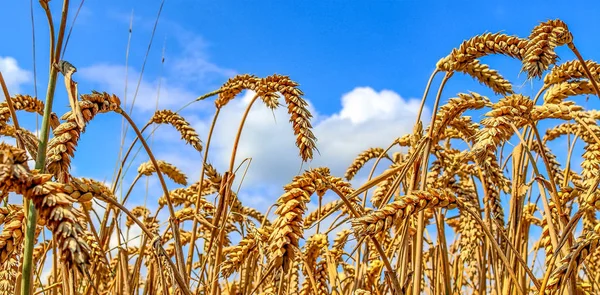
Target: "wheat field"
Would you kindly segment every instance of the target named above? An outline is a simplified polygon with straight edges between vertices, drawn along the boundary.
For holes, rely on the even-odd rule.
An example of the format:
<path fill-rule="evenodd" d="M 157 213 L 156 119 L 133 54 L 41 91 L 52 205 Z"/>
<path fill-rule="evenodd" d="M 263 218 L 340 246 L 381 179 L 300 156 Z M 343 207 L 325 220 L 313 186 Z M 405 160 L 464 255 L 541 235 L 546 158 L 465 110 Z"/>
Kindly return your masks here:
<path fill-rule="evenodd" d="M 284 75 L 266 76 L 238 75 L 195 101 L 214 100 L 214 115 L 209 134 L 198 134 L 178 110 L 158 110 L 144 125 L 136 125 L 116 95 L 102 91 L 78 94 L 75 66 L 61 59 L 68 9 L 61 12 L 60 22 L 55 25 L 47 0 L 41 0 L 51 32 L 48 91 L 43 99 L 10 91 L 0 75 L 5 100 L 0 105 L 0 246 L 0 294 L 211 294 L 272 294 L 276 295 L 341 294 L 600 294 L 600 225 L 595 212 L 600 209 L 600 195 L 596 190 L 600 183 L 600 112 L 582 107 L 585 95 L 599 96 L 600 64 L 582 58 L 566 23 L 557 19 L 538 24 L 526 38 L 493 32 L 470 38 L 439 60 L 424 91 L 422 106 L 433 104 L 432 118 L 418 117 L 411 133 L 389 139 L 389 146 L 369 148 L 355 157 L 344 175 L 333 175 L 327 167 L 309 168 L 285 184 L 270 212 L 262 212 L 242 203 L 232 182 L 243 176 L 235 153 L 251 106 L 264 103 L 269 109 L 287 108 L 300 159 L 309 163 L 319 146 L 312 129 L 310 111 L 297 82 Z M 73 176 L 71 162 L 88 124 L 102 124 L 101 112 L 121 116 L 138 137 L 122 146 L 124 154 L 112 183 Z M 255 93 L 240 123 L 228 168 L 220 172 L 210 163 L 211 137 L 221 110 L 246 90 Z M 190 145 L 203 159 L 199 179 L 191 179 L 176 166 L 155 157 L 147 140 L 153 126 L 166 125 L 181 136 L 181 145 Z M 527 78 L 544 82 L 534 98 L 514 92 L 512 84 L 480 60 L 491 54 L 519 60 Z M 150 192 L 158 201 L 157 211 L 143 206 L 130 207 L 126 202 L 141 177 L 157 177 L 162 190 Z M 492 98 L 470 91 L 442 98 L 442 89 L 455 73 L 466 74 L 496 93 Z M 137 168 L 135 181 L 125 191 L 124 199 L 116 196 L 135 146 L 150 159 Z M 20 113 L 43 115 L 41 134 L 19 127 Z M 576 58 L 559 63 L 556 47 L 566 46 Z M 52 104 L 68 100 L 71 110 L 60 116 L 52 112 Z M 370 171 L 368 180 L 356 187 L 350 183 L 360 170 Z M 549 143 L 567 137 L 569 149 L 551 151 Z M 123 240 L 134 228 L 142 232 L 136 244 Z M 56 87 L 65 87 L 69 96 L 53 98 Z M 321 202 L 325 193 L 337 196 L 332 203 Z M 320 206 L 310 212 L 307 204 L 316 200 Z M 168 220 L 158 220 L 159 212 L 168 212 Z M 440 85 L 432 85 L 435 77 L 443 76 Z M 483 112 L 478 121 L 471 113 Z M 389 152 L 399 146 L 404 152 Z"/>

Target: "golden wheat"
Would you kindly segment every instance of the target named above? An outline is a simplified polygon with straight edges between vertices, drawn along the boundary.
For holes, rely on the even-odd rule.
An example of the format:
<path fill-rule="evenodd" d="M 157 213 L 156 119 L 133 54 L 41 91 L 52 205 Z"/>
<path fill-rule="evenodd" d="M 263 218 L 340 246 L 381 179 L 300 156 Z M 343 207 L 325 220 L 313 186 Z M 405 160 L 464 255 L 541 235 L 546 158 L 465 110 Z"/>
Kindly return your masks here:
<path fill-rule="evenodd" d="M 358 155 L 340 178 L 325 167 L 307 169 L 282 188 L 271 211 L 256 210 L 230 182 L 245 177 L 236 168 L 236 153 L 231 155 L 231 168 L 222 174 L 209 163 L 216 153 L 209 152 L 210 134 L 205 146 L 191 124 L 178 112 L 167 109 L 155 111 L 140 131 L 121 108 L 119 97 L 102 92 L 81 95 L 77 103 L 81 113 L 68 112 L 60 118 L 50 112 L 45 119 L 54 134 L 47 144 L 45 169 L 30 169 L 27 162 L 44 155 L 44 141 L 16 122 L 14 111 L 44 115 L 44 102 L 28 95 L 15 95 L 0 104 L 0 135 L 19 139 L 18 147 L 0 142 L 0 294 L 14 294 L 19 290 L 28 255 L 33 257 L 34 279 L 31 294 L 267 294 L 271 295 L 322 294 L 597 294 L 600 268 L 599 223 L 595 212 L 600 208 L 599 182 L 600 156 L 600 111 L 585 109 L 586 101 L 569 97 L 596 94 L 594 82 L 600 82 L 598 63 L 583 59 L 572 43 L 573 37 L 564 21 L 550 20 L 537 25 L 527 39 L 494 32 L 470 38 L 437 62 L 435 73 L 446 72 L 435 103 L 431 127 L 417 121 L 411 132 L 390 139 L 390 148 L 369 147 Z M 193 101 L 199 101 L 216 95 L 214 125 L 221 109 L 246 90 L 256 93 L 251 102 L 258 101 L 273 110 L 285 103 L 301 160 L 310 161 L 318 148 L 308 104 L 297 82 L 284 75 L 264 76 L 238 75 L 225 82 L 220 88 Z M 99 114 L 113 111 L 126 117 L 138 136 L 120 162 L 110 188 L 97 180 L 76 177 L 69 166 L 86 125 Z M 200 179 L 188 185 L 189 174 L 164 161 L 157 161 L 144 140 L 152 124 L 169 124 L 178 131 L 183 141 L 205 156 Z M 482 61 L 493 53 L 518 59 L 529 79 L 543 78 L 543 103 L 524 95 Z M 490 88 L 493 98 L 466 91 L 448 99 L 442 90 L 455 71 L 466 74 Z M 141 163 L 125 197 L 119 197 L 129 178 L 127 166 L 140 160 L 128 156 L 139 139 L 151 161 Z M 162 184 L 161 191 L 147 190 L 146 196 L 133 189 L 137 179 L 164 175 L 173 181 Z M 560 65 L 556 48 L 566 44 L 578 58 Z M 31 200 L 39 223 L 32 232 L 27 229 L 29 208 L 17 203 Z M 367 180 L 355 178 L 371 159 L 378 167 L 384 157 L 385 169 L 381 174 L 373 166 Z M 47 0 L 39 3 L 52 20 Z M 26 237 L 38 241 L 32 248 L 25 244 Z M 271 190 L 265 190 L 265 198 L 273 197 Z"/>

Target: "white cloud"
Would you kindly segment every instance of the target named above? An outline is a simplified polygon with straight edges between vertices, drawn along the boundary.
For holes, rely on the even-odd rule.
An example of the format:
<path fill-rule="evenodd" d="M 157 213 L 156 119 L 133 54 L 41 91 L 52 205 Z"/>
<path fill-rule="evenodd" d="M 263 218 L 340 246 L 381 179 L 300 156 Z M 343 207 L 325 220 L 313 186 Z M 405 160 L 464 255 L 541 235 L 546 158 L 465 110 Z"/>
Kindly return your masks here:
<path fill-rule="evenodd" d="M 400 97 L 397 93 L 389 90 L 383 90 L 378 93 L 373 89 L 369 87 L 358 87 L 342 96 L 342 109 L 339 115 L 339 118 L 348 120 L 355 125 L 371 120 L 393 120 L 400 110 L 412 112 L 412 116 L 416 115 L 419 109 L 420 102 L 415 100 L 410 101 L 406 101 Z"/>
<path fill-rule="evenodd" d="M 30 82 L 32 78 L 32 73 L 24 69 L 20 68 L 16 59 L 12 57 L 0 57 L 0 70 L 1 71 L 8 88 L 11 95 L 21 92 L 21 87 L 22 85 Z M 4 98 L 4 94 L 0 90 L 0 97 Z"/>

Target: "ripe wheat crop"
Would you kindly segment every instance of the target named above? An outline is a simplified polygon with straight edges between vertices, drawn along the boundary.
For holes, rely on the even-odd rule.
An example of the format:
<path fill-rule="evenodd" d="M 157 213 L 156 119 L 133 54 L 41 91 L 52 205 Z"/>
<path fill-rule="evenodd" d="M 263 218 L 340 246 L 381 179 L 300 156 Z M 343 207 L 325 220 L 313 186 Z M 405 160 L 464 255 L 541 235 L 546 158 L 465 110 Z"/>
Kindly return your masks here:
<path fill-rule="evenodd" d="M 71 111 L 59 117 L 52 112 L 55 85 L 63 75 L 70 93 L 78 94 L 69 65 L 60 60 L 66 17 L 55 27 L 47 1 L 39 1 L 53 24 L 49 89 L 44 101 L 32 96 L 11 93 L 0 74 L 5 101 L 0 104 L 0 234 L 0 294 L 271 294 L 275 295 L 322 294 L 600 294 L 600 225 L 595 212 L 600 209 L 600 140 L 599 111 L 585 109 L 581 95 L 599 95 L 600 66 L 592 60 L 584 60 L 574 45 L 574 38 L 565 22 L 553 20 L 538 24 L 526 38 L 501 34 L 482 34 L 465 41 L 439 61 L 422 98 L 425 103 L 435 75 L 444 75 L 434 102 L 433 116 L 427 126 L 418 119 L 412 133 L 390 139 L 389 147 L 370 147 L 350 162 L 343 178 L 332 174 L 327 167 L 310 168 L 300 173 L 281 189 L 271 212 L 262 212 L 243 203 L 232 183 L 243 174 L 236 169 L 236 148 L 232 153 L 229 167 L 220 171 L 210 164 L 212 131 L 222 110 L 246 89 L 256 93 L 247 108 L 263 103 L 270 109 L 286 107 L 300 159 L 310 162 L 319 146 L 311 127 L 311 114 L 298 83 L 287 76 L 238 75 L 196 101 L 214 98 L 215 112 L 209 134 L 198 134 L 178 110 L 157 110 L 140 130 L 130 118 L 117 95 L 98 91 L 75 96 Z M 135 140 L 122 144 L 124 153 L 112 184 L 75 176 L 70 166 L 88 124 L 102 124 L 103 116 L 121 116 L 137 134 Z M 181 135 L 181 145 L 189 145 L 203 160 L 198 179 L 193 179 L 176 166 L 155 157 L 146 139 L 158 125 L 168 125 Z M 534 98 L 522 94 L 496 70 L 481 62 L 487 55 L 498 54 L 519 60 L 527 77 L 544 84 Z M 440 92 L 455 73 L 465 74 L 491 89 L 496 98 L 468 91 L 445 97 Z M 129 206 L 126 199 L 135 197 L 138 180 L 148 177 L 159 179 L 161 190 L 148 192 L 156 206 Z M 133 160 L 133 148 L 138 146 L 149 160 L 138 166 L 136 180 L 122 188 L 124 198 L 115 197 L 127 167 Z M 43 115 L 41 135 L 20 127 L 18 118 L 25 112 Z M 549 144 L 565 136 L 572 143 L 566 151 L 566 162 Z M 560 63 L 555 48 L 567 45 L 575 59 Z M 349 182 L 362 170 L 370 170 L 367 180 L 355 187 Z M 137 244 L 125 243 L 132 231 L 142 232 Z M 231 134 L 237 147 L 247 116 L 243 117 L 237 134 Z M 326 193 L 336 197 L 333 202 L 323 203 Z M 168 212 L 168 220 L 159 220 L 159 212 Z M 403 152 L 390 152 L 393 147 L 403 147 Z M 482 110 L 483 116 L 469 115 Z M 310 202 L 319 206 L 311 211 Z"/>

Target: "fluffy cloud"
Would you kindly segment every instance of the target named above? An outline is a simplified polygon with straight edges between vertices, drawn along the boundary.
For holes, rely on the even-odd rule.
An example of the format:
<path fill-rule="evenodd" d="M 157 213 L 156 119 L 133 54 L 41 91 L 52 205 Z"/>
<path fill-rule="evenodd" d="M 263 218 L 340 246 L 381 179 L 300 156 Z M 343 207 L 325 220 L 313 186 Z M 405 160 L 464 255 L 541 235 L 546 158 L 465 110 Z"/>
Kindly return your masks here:
<path fill-rule="evenodd" d="M 11 95 L 16 93 L 20 93 L 22 89 L 21 88 L 22 85 L 28 83 L 32 80 L 32 74 L 28 71 L 21 68 L 18 64 L 17 60 L 12 57 L 0 57 L 0 70 L 4 78 Z M 4 98 L 4 94 L 0 92 L 0 97 Z"/>

